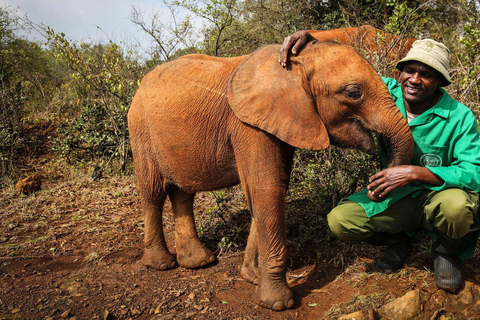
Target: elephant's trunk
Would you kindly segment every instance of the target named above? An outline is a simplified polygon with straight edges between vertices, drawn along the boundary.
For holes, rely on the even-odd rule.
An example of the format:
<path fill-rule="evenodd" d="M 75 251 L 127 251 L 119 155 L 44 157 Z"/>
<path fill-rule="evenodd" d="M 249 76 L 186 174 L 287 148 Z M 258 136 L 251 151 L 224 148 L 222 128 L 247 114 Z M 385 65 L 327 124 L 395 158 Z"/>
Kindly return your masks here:
<path fill-rule="evenodd" d="M 392 167 L 396 166 L 409 164 L 413 155 L 414 147 L 414 141 L 410 129 L 406 120 L 399 111 L 395 105 L 394 107 L 389 109 L 386 116 L 385 123 L 387 123 L 387 127 L 382 133 L 389 141 L 391 148 L 391 152 L 388 167 Z"/>
<path fill-rule="evenodd" d="M 374 130 L 379 133 L 388 140 L 391 150 L 389 157 L 388 167 L 392 167 L 400 165 L 406 165 L 410 163 L 414 150 L 414 141 L 408 124 L 406 120 L 392 101 L 387 109 L 383 109 L 385 112 L 376 113 L 376 118 L 374 122 Z M 384 200 L 375 196 L 369 191 L 367 195 L 369 199 L 376 202 L 380 202 Z"/>

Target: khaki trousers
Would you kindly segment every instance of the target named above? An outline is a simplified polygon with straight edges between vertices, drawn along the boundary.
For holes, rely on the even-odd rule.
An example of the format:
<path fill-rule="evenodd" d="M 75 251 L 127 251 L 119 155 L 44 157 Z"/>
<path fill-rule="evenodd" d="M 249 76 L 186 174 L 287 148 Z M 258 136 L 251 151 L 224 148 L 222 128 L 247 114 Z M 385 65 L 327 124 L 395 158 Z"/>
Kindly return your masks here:
<path fill-rule="evenodd" d="M 467 234 L 474 221 L 474 216 L 478 210 L 479 197 L 477 193 L 466 191 L 456 188 L 439 191 L 426 190 L 415 198 L 407 197 L 400 200 L 381 213 L 369 218 L 361 206 L 351 200 L 343 200 L 327 216 L 329 227 L 334 234 L 343 240 L 360 241 L 370 237 L 374 233 L 382 232 L 393 233 L 418 229 L 426 229 L 432 231 L 436 229 L 454 239 L 458 239 Z"/>

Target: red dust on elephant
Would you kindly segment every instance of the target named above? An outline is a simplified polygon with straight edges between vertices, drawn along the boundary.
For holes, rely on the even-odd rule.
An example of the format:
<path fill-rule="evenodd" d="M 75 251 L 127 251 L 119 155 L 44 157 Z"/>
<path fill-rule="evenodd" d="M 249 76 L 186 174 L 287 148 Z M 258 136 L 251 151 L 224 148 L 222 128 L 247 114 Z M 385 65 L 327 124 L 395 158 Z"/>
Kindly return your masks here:
<path fill-rule="evenodd" d="M 413 142 L 407 123 L 396 107 L 387 89 L 371 65 L 350 46 L 327 42 L 310 42 L 284 69 L 276 62 L 280 46 L 274 45 L 262 48 L 250 55 L 233 58 L 220 58 L 201 55 L 188 55 L 158 67 L 145 76 L 132 103 L 128 118 L 135 168 L 144 216 L 145 227 L 143 264 L 162 270 L 177 267 L 196 268 L 212 263 L 216 257 L 198 239 L 194 221 L 193 208 L 195 192 L 225 188 L 241 183 L 252 215 L 252 223 L 241 273 L 246 280 L 257 284 L 255 299 L 262 306 L 276 310 L 295 307 L 294 298 L 285 278 L 287 257 L 285 215 L 285 200 L 295 147 L 317 150 L 327 148 L 330 144 L 357 149 L 371 153 L 376 149 L 371 133 L 376 132 L 390 141 L 392 149 L 391 166 L 408 163 L 413 151 Z M 162 225 L 162 209 L 167 196 L 171 199 L 175 220 L 175 238 L 176 256 L 167 250 Z"/>

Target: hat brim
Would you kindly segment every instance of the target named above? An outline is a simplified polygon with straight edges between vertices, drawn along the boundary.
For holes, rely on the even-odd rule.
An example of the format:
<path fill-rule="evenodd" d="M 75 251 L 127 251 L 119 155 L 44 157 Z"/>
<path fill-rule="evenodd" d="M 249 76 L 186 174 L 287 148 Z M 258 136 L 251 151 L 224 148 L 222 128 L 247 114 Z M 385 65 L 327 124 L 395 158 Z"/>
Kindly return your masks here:
<path fill-rule="evenodd" d="M 411 58 L 405 58 L 401 60 L 396 64 L 396 68 L 400 71 L 402 72 L 405 65 L 410 62 L 415 61 L 421 62 L 422 63 L 430 67 L 436 71 L 442 79 L 442 83 L 441 86 L 444 87 L 450 85 L 452 82 L 449 76 L 448 71 L 439 66 L 435 65 L 432 63 L 421 58 L 417 57 L 413 57 Z"/>

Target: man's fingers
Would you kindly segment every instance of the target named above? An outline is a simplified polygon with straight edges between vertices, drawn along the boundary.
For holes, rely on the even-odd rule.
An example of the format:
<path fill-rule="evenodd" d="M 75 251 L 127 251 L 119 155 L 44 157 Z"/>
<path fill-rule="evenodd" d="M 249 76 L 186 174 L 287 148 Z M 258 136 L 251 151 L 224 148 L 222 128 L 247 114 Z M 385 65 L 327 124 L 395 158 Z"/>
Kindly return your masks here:
<path fill-rule="evenodd" d="M 378 184 L 371 189 L 374 194 L 379 195 L 387 188 L 382 184 Z"/>
<path fill-rule="evenodd" d="M 379 172 L 378 172 L 370 177 L 369 179 L 369 183 L 373 183 L 373 182 L 378 180 L 379 179 L 384 176 L 384 170 L 383 170 Z"/>
<path fill-rule="evenodd" d="M 295 44 L 292 49 L 292 54 L 296 55 L 301 48 L 305 45 L 306 41 L 306 39 L 304 38 L 299 38 L 295 43 Z"/>
<path fill-rule="evenodd" d="M 285 38 L 282 46 L 280 50 L 279 57 L 279 63 L 283 66 L 285 67 L 287 62 L 288 54 L 293 42 L 292 40 L 292 36 L 289 36 Z"/>
<path fill-rule="evenodd" d="M 380 175 L 374 175 L 376 176 L 372 176 L 369 180 L 369 184 L 367 187 L 368 189 L 372 189 L 376 188 L 380 185 L 385 182 L 385 179 Z"/>
<path fill-rule="evenodd" d="M 394 190 L 394 187 L 390 186 L 388 187 L 379 194 L 379 197 L 384 198 L 388 197 L 390 193 Z"/>

